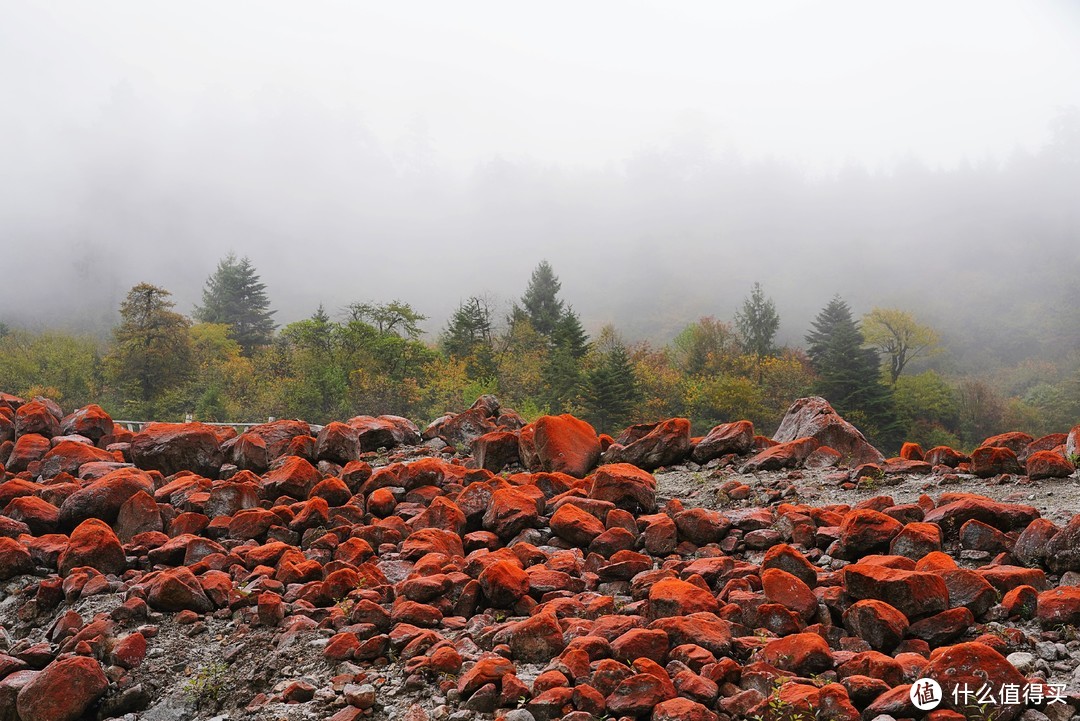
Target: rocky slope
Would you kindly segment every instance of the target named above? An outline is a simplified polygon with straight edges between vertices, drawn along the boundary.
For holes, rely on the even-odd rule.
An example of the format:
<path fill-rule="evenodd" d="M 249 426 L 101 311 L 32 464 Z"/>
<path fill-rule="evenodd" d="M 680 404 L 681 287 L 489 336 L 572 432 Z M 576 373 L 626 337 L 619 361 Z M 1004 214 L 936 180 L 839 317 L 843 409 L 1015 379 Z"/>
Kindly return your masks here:
<path fill-rule="evenodd" d="M 135 434 L 120 428 L 96 405 L 65 414 L 54 402 L 0 396 L 0 721 L 103 719 L 474 719 L 650 719 L 798 721 L 905 718 L 1063 721 L 1076 714 L 1080 634 L 1080 504 L 1071 462 L 1080 430 L 1039 440 L 1014 433 L 990 439 L 968 457 L 951 449 L 905 446 L 900 458 L 886 459 L 821 399 L 802 399 L 792 407 L 775 440 L 756 436 L 749 422 L 726 424 L 694 439 L 684 418 L 631 427 L 613 440 L 572 416 L 543 417 L 530 425 L 489 396 L 421 431 L 404 418 L 362 416 L 316 429 L 300 421 L 277 421 L 245 431 L 198 424 L 154 424 Z M 921 678 L 940 683 L 942 703 L 932 711 L 915 708 L 910 685 Z"/>

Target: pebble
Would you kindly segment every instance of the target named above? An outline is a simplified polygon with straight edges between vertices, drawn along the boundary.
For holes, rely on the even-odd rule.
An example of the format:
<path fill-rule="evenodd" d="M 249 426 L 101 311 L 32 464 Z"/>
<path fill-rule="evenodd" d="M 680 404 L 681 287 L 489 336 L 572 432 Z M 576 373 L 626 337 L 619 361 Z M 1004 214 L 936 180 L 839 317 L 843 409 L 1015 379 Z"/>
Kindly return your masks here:
<path fill-rule="evenodd" d="M 1005 659 L 1011 664 L 1022 674 L 1027 675 L 1035 669 L 1036 662 L 1036 658 L 1033 654 L 1026 652 L 1015 652 L 1008 655 Z"/>
<path fill-rule="evenodd" d="M 535 721 L 535 718 L 531 712 L 526 709 L 515 709 L 506 713 L 503 717 L 506 721 Z"/>
<path fill-rule="evenodd" d="M 1043 641 L 1035 643 L 1035 653 L 1041 658 L 1047 661 L 1052 661 L 1056 660 L 1058 655 L 1057 646 L 1055 643 L 1048 641 Z"/>

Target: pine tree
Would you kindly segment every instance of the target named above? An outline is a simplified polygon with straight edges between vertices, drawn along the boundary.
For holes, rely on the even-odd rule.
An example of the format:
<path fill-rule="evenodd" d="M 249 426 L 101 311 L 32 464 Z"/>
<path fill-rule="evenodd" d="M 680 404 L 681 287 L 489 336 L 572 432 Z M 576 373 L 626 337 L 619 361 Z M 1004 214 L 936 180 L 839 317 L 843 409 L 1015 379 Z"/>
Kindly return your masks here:
<path fill-rule="evenodd" d="M 467 371 L 470 377 L 475 379 L 492 377 L 495 373 L 492 324 L 490 307 L 483 299 L 473 296 L 461 304 L 449 320 L 441 338 L 442 349 L 449 357 L 465 360 Z"/>
<path fill-rule="evenodd" d="M 774 339 L 779 326 L 779 318 L 772 298 L 766 298 L 760 284 L 755 281 L 750 295 L 745 299 L 741 310 L 736 313 L 735 319 L 745 350 L 761 359 L 775 354 Z"/>
<path fill-rule="evenodd" d="M 146 283 L 140 283 L 131 289 L 120 307 L 121 322 L 114 330 L 114 346 L 106 360 L 109 382 L 127 396 L 126 401 L 136 400 L 134 411 L 153 412 L 153 405 L 164 393 L 178 388 L 187 380 L 193 369 L 193 361 L 188 319 L 172 310 L 174 306 L 168 290 Z"/>
<path fill-rule="evenodd" d="M 584 377 L 583 400 L 587 417 L 599 432 L 614 433 L 625 427 L 632 415 L 634 404 L 638 397 L 638 387 L 633 365 L 625 346 L 615 338 L 609 349 L 603 356 L 595 367 Z"/>
<path fill-rule="evenodd" d="M 567 307 L 557 321 L 552 336 L 552 344 L 558 350 L 565 350 L 574 360 L 580 360 L 587 354 L 589 346 L 588 338 L 578 316 L 571 307 Z"/>
<path fill-rule="evenodd" d="M 863 424 L 865 432 L 881 443 L 892 443 L 897 429 L 897 422 L 890 389 L 881 382 L 879 357 L 874 349 L 864 347 L 865 339 L 846 302 L 836 295 L 818 315 L 812 324 L 813 330 L 806 335 L 807 351 L 818 377 L 814 391 L 827 399 L 840 414 L 847 415 L 858 425 Z"/>
<path fill-rule="evenodd" d="M 202 306 L 195 309 L 193 316 L 198 322 L 227 324 L 230 328 L 230 336 L 239 343 L 245 355 L 250 355 L 258 347 L 267 345 L 271 342 L 275 328 L 265 287 L 247 256 L 237 261 L 236 255 L 231 253 L 220 261 L 215 272 L 207 279 L 203 293 Z"/>
<path fill-rule="evenodd" d="M 521 299 L 521 306 L 515 305 L 511 315 L 511 322 L 522 317 L 527 318 L 537 332 L 546 337 L 551 337 L 563 315 L 563 302 L 557 298 L 561 285 L 550 264 L 546 260 L 540 262 L 532 274 L 525 292 Z"/>

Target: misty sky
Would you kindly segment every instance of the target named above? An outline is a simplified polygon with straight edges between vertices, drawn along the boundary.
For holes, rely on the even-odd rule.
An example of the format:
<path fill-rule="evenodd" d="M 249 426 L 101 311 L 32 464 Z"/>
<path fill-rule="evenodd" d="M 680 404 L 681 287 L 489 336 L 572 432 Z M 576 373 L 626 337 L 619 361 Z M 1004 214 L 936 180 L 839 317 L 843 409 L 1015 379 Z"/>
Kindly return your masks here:
<path fill-rule="evenodd" d="M 537 260 L 549 258 L 591 330 L 613 319 L 635 335 L 663 337 L 702 314 L 727 317 L 755 279 L 777 298 L 790 337 L 834 292 L 851 293 L 857 304 L 906 298 L 848 272 L 879 249 L 884 256 L 911 242 L 976 243 L 955 219 L 958 204 L 900 198 L 897 188 L 927 193 L 927 177 L 946 178 L 951 193 L 963 193 L 962 173 L 980 172 L 979 192 L 992 192 L 988 174 L 1061 141 L 1054 128 L 1080 100 L 1080 6 L 1070 2 L 547 2 L 38 2 L 0 1 L 0 234 L 5 266 L 40 278 L 50 289 L 32 300 L 11 284 L 0 285 L 0 320 L 106 324 L 127 288 L 142 279 L 167 286 L 187 313 L 218 258 L 230 249 L 250 256 L 268 283 L 282 322 L 308 315 L 320 301 L 332 310 L 354 300 L 407 300 L 438 321 L 468 294 L 489 293 L 505 301 L 519 294 Z M 821 266 L 812 295 L 784 258 L 828 242 L 853 258 Z M 1038 212 L 1065 212 L 1044 234 L 1059 245 L 1076 230 L 1076 216 L 1051 203 Z M 1042 173 L 1040 183 L 1066 201 L 1069 176 Z M 914 213 L 920 218 L 910 238 L 898 230 Z M 768 265 L 749 256 L 769 244 Z M 989 194 L 969 211 L 1000 205 Z M 640 309 L 649 292 L 662 311 Z M 1013 218 L 1036 215 L 1032 206 L 1017 207 Z M 868 193 L 880 206 L 865 211 Z"/>

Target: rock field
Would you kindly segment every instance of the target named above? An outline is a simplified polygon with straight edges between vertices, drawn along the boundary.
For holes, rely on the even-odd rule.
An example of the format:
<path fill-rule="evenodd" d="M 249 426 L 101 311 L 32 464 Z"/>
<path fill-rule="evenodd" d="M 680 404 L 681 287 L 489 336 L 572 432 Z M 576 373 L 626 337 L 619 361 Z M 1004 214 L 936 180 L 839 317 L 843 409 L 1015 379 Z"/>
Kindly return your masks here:
<path fill-rule="evenodd" d="M 1080 490 L 1074 466 L 1080 429 L 1038 439 L 1016 432 L 990 438 L 970 454 L 905 444 L 898 458 L 886 458 L 819 397 L 796 400 L 772 439 L 757 435 L 748 420 L 724 424 L 695 439 L 685 418 L 633 426 L 611 439 L 574 416 L 544 416 L 529 424 L 490 396 L 421 430 L 405 418 L 361 416 L 321 427 L 287 419 L 247 428 L 157 422 L 133 434 L 95 405 L 67 412 L 48 399 L 0 395 L 0 721 L 323 719 L 456 720 L 857 721 L 927 718 L 933 721 L 1068 721 L 1080 712 Z"/>

